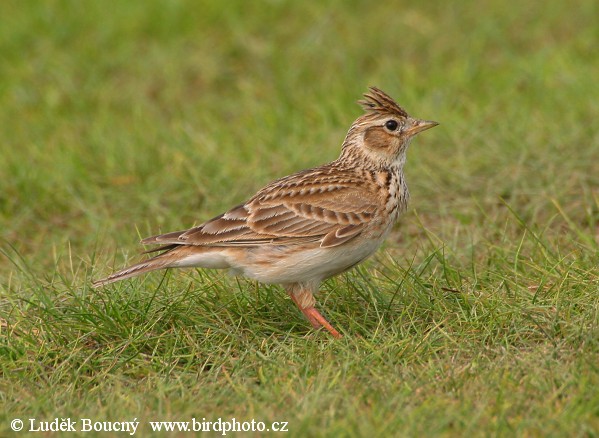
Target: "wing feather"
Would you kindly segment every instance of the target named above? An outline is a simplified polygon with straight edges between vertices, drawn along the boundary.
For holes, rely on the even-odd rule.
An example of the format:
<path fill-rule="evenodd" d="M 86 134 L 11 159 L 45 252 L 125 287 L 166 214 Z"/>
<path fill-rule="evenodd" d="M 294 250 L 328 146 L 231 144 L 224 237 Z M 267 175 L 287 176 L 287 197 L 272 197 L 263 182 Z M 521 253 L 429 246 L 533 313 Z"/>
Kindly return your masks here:
<path fill-rule="evenodd" d="M 266 243 L 279 244 L 286 243 L 319 242 L 322 247 L 335 246 L 345 242 L 360 234 L 376 214 L 381 201 L 377 198 L 378 188 L 374 180 L 365 178 L 354 171 L 337 169 L 333 170 L 324 167 L 301 172 L 271 183 L 244 204 L 239 205 L 199 226 L 180 232 L 169 233 L 144 239 L 141 243 L 176 245 L 240 246 L 253 246 Z"/>

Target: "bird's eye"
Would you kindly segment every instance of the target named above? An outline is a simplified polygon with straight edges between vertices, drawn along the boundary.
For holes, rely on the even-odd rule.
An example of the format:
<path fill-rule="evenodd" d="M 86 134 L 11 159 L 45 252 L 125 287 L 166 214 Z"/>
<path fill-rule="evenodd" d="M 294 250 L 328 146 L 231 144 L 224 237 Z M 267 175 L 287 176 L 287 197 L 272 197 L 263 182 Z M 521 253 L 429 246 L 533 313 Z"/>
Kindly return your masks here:
<path fill-rule="evenodd" d="M 398 127 L 398 122 L 394 120 L 388 120 L 385 124 L 385 126 L 388 130 L 393 131 L 395 131 Z"/>

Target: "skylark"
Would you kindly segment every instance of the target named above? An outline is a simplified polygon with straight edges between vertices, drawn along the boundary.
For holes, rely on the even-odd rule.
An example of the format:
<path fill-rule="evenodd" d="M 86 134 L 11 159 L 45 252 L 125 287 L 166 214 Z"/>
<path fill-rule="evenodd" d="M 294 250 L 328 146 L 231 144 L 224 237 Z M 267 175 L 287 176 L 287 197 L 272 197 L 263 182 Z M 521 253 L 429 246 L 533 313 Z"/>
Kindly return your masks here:
<path fill-rule="evenodd" d="M 371 87 L 359 103 L 365 111 L 351 126 L 343 142 L 340 157 L 333 162 L 284 177 L 268 184 L 247 201 L 200 225 L 187 230 L 168 233 L 143 239 L 141 243 L 161 245 L 147 252 L 161 252 L 156 256 L 92 283 L 97 287 L 158 269 L 189 267 L 228 269 L 235 275 L 243 275 L 261 282 L 282 284 L 292 299 L 314 328 L 324 327 L 337 339 L 340 335 L 315 307 L 315 294 L 323 280 L 350 269 L 374 253 L 381 244 L 408 203 L 409 194 L 403 172 L 408 146 L 415 135 L 438 124 L 432 121 L 414 119 L 390 97 L 378 88 Z"/>

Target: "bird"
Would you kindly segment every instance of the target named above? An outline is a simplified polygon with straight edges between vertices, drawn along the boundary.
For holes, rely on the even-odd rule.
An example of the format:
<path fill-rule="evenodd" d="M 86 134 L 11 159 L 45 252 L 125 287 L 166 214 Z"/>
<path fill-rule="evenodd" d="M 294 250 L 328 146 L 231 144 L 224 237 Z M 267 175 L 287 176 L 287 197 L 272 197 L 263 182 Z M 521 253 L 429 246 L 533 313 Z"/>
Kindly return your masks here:
<path fill-rule="evenodd" d="M 159 254 L 92 283 L 95 288 L 159 269 L 193 267 L 229 270 L 230 274 L 244 276 L 262 283 L 281 285 L 314 329 L 324 328 L 335 338 L 343 337 L 316 308 L 315 295 L 324 280 L 353 268 L 373 254 L 380 246 L 408 204 L 409 192 L 403 170 L 408 146 L 415 135 L 438 125 L 435 121 L 413 118 L 387 94 L 377 87 L 370 87 L 359 102 L 364 112 L 353 122 L 344 139 L 339 157 L 332 162 L 283 177 L 268 184 L 248 200 L 201 224 L 185 230 L 152 236 L 141 240 L 142 245 L 158 245 L 146 252 Z"/>

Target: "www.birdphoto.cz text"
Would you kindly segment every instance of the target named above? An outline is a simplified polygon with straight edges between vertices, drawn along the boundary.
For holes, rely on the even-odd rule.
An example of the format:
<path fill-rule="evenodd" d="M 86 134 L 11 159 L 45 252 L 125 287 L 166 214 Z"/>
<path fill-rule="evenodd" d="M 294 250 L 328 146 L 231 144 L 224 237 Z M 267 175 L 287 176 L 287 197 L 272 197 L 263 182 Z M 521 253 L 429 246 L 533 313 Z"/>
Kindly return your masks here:
<path fill-rule="evenodd" d="M 224 436 L 231 432 L 288 432 L 288 421 L 276 421 L 269 423 L 254 420 L 240 421 L 235 418 L 224 420 L 220 418 L 214 421 L 210 421 L 205 418 L 199 419 L 193 418 L 188 421 L 147 421 L 150 430 L 154 432 L 217 432 Z M 124 432 L 132 436 L 137 433 L 142 422 L 135 418 L 130 421 L 97 421 L 87 418 L 83 418 L 75 420 L 70 418 L 55 418 L 49 421 L 30 418 L 24 420 L 17 418 L 12 420 L 10 424 L 11 430 L 19 432 Z"/>

